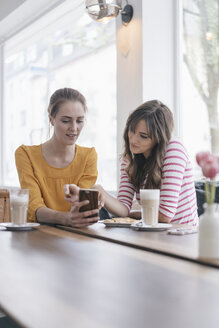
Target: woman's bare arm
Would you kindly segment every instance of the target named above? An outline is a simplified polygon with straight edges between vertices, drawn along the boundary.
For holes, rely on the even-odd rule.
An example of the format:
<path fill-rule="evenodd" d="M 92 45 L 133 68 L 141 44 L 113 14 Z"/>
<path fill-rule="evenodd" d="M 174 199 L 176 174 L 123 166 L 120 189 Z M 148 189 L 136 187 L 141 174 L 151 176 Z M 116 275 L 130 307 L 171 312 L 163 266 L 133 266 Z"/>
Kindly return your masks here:
<path fill-rule="evenodd" d="M 129 214 L 129 209 L 124 205 L 116 198 L 112 196 L 107 192 L 104 189 L 101 185 L 95 185 L 91 187 L 99 191 L 100 195 L 100 200 L 103 204 L 104 202 L 104 207 L 111 213 L 116 216 L 123 217 L 127 217 Z"/>

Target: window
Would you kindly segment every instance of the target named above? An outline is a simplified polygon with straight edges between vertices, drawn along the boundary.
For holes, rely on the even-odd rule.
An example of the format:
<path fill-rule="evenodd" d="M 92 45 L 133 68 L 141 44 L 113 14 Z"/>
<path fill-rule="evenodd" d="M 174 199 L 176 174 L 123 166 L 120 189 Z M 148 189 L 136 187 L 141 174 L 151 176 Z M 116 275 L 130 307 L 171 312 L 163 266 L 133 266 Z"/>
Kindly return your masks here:
<path fill-rule="evenodd" d="M 73 11 L 60 16 L 59 7 L 41 20 L 29 27 L 11 40 L 5 45 L 4 66 L 5 73 L 4 102 L 4 138 L 7 142 L 7 147 L 4 148 L 4 184 L 9 185 L 18 184 L 17 174 L 14 162 L 14 151 L 21 144 L 29 145 L 43 143 L 48 137 L 48 121 L 47 108 L 50 96 L 57 88 L 70 87 L 78 90 L 85 96 L 88 106 L 87 123 L 78 141 L 79 145 L 96 148 L 98 155 L 98 167 L 99 173 L 98 182 L 104 185 L 105 189 L 112 190 L 116 189 L 116 106 L 116 57 L 115 34 L 115 21 L 113 20 L 106 25 L 91 21 L 84 11 L 84 6 L 81 11 L 76 10 L 78 19 Z M 41 28 L 45 21 L 50 23 Z M 54 16 L 54 21 L 50 18 Z"/>
<path fill-rule="evenodd" d="M 194 168 L 199 171 L 197 164 L 195 162 L 195 155 L 198 151 L 205 150 L 210 150 L 214 153 L 219 154 L 219 138 L 218 93 L 219 81 L 218 77 L 219 71 L 218 43 L 219 37 L 219 26 L 218 15 L 219 9 L 217 0 L 183 0 L 183 31 L 184 43 L 183 56 L 184 60 L 183 69 L 183 108 L 182 112 L 183 130 L 183 138 L 186 146 L 194 162 Z"/>

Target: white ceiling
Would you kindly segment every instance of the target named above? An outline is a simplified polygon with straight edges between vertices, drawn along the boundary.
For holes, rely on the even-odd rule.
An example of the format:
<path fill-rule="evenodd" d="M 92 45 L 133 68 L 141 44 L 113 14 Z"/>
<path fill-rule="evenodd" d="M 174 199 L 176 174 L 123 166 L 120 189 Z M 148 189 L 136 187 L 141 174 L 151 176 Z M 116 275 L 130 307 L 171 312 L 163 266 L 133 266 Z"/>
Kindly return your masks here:
<path fill-rule="evenodd" d="M 24 2 L 27 0 L 10 0 L 4 1 L 6 0 L 0 0 L 0 21 L 2 20 L 17 8 Z"/>
<path fill-rule="evenodd" d="M 1 43 L 8 39 L 21 30 L 25 27 L 39 18 L 50 10 L 54 8 L 58 5 L 64 2 L 69 2 L 69 0 L 26 0 L 7 0 L 7 5 L 5 0 L 0 0 L 0 13 L 1 11 L 0 20 L 0 41 Z M 77 2 L 79 0 L 73 0 Z"/>

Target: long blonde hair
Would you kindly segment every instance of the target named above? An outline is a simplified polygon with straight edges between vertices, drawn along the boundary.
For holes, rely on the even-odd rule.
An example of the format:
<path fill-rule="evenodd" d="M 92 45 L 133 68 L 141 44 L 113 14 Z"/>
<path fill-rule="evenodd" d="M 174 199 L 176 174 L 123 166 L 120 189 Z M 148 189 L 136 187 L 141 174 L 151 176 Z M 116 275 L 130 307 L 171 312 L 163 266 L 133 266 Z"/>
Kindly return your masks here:
<path fill-rule="evenodd" d="M 167 146 L 171 137 L 174 125 L 173 116 L 171 110 L 161 102 L 157 100 L 152 100 L 144 103 L 131 113 L 128 118 L 127 121 L 123 136 L 124 142 L 124 150 L 123 157 L 128 160 L 128 164 L 126 170 L 130 181 L 138 191 L 141 188 L 146 178 L 146 183 L 145 188 L 152 189 L 160 188 L 161 184 L 163 162 L 166 152 Z M 137 124 L 141 120 L 145 120 L 148 130 L 149 137 L 154 139 L 155 144 L 149 157 L 145 158 L 143 154 L 132 154 L 130 150 L 128 134 L 129 130 L 134 132 Z"/>

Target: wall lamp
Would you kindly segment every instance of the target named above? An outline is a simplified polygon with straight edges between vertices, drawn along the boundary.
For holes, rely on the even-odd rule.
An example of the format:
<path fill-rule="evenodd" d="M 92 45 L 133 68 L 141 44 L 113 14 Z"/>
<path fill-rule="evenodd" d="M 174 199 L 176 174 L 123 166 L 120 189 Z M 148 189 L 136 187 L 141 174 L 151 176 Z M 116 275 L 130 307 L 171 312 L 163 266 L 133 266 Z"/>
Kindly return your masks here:
<path fill-rule="evenodd" d="M 87 12 L 92 19 L 99 22 L 103 22 L 108 21 L 117 16 L 120 11 L 123 25 L 128 25 L 128 24 L 131 20 L 133 16 L 133 7 L 126 2 L 127 3 L 123 9 L 122 6 L 122 1 L 120 0 L 86 0 L 85 3 Z"/>

